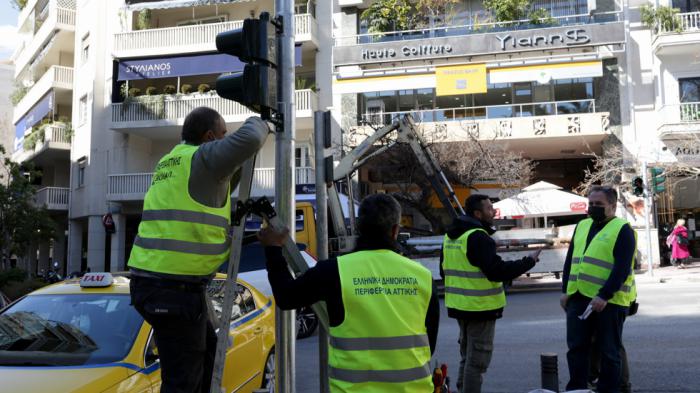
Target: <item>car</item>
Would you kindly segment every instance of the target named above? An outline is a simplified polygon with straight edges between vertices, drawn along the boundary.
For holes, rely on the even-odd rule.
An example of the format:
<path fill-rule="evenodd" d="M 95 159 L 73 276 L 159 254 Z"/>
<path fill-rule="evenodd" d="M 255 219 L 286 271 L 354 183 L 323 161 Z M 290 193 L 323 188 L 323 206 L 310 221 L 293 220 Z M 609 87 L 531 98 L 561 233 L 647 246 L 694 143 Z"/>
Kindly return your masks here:
<path fill-rule="evenodd" d="M 80 279 L 71 279 L 39 289 L 22 298 L 0 312 L 0 378 L 3 392 L 37 393 L 42 392 L 87 393 L 158 392 L 160 384 L 160 365 L 151 327 L 130 304 L 128 274 L 88 273 Z M 228 392 L 274 391 L 274 301 L 244 281 L 239 279 L 230 332 L 233 345 L 228 349 L 223 380 L 224 389 Z M 225 276 L 218 274 L 208 289 L 216 312 L 221 313 Z"/>

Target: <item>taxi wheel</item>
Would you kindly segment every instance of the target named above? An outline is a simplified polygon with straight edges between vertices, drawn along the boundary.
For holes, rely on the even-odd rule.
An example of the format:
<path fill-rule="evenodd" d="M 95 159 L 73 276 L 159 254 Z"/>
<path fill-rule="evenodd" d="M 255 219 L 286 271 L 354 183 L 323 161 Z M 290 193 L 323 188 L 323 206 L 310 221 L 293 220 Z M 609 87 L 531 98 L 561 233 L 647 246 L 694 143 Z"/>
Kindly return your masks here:
<path fill-rule="evenodd" d="M 263 373 L 263 378 L 261 386 L 262 390 L 270 393 L 274 393 L 275 383 L 275 353 L 273 348 L 268 355 L 265 365 Z"/>
<path fill-rule="evenodd" d="M 297 333 L 297 339 L 300 339 L 310 337 L 315 331 L 319 324 L 318 317 L 310 307 L 303 307 L 297 311 L 296 317 Z"/>

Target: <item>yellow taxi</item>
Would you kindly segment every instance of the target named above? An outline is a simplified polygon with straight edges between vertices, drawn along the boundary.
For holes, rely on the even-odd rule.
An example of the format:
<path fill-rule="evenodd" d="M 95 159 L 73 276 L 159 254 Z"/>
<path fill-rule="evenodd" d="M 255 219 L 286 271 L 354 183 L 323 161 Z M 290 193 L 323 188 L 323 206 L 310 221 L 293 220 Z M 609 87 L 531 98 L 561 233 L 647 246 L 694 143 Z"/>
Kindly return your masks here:
<path fill-rule="evenodd" d="M 15 302 L 0 313 L 0 391 L 10 393 L 83 393 L 160 392 L 160 364 L 151 328 L 130 304 L 128 276 L 108 273 L 88 273 L 80 279 L 69 280 L 40 289 Z M 252 392 L 258 389 L 273 391 L 274 381 L 274 307 L 273 301 L 245 282 L 239 279 L 230 332 L 232 345 L 228 350 L 223 381 L 225 392 Z M 223 300 L 224 276 L 220 275 L 207 288 L 216 312 L 220 313 Z"/>

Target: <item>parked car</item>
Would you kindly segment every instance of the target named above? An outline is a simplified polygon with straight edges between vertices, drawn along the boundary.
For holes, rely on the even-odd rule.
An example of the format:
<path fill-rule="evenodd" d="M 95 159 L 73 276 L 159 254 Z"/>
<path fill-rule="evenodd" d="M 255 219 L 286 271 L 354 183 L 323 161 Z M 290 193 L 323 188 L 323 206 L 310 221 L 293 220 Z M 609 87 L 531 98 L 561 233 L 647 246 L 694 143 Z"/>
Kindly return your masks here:
<path fill-rule="evenodd" d="M 91 393 L 143 392 L 160 391 L 160 363 L 151 327 L 130 304 L 129 280 L 126 275 L 113 275 L 109 273 L 88 273 L 80 279 L 68 280 L 36 290 L 0 312 L 0 376 L 2 391 L 30 393 L 56 392 Z M 243 280 L 238 280 L 238 295 L 235 302 L 230 333 L 233 345 L 228 351 L 223 380 L 224 390 L 251 393 L 261 388 L 272 392 L 274 385 L 274 301 Z M 217 312 L 221 310 L 225 275 L 218 275 L 209 288 Z M 98 282 L 97 286 L 87 286 Z"/>

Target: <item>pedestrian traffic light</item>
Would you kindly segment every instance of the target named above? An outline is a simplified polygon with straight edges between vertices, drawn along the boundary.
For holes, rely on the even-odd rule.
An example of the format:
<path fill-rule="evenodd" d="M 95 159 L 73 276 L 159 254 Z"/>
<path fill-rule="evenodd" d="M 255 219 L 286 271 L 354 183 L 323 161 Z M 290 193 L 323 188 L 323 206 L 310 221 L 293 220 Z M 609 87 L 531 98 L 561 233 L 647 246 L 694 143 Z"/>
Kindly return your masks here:
<path fill-rule="evenodd" d="M 660 193 L 666 191 L 665 182 L 666 178 L 663 168 L 653 167 L 651 169 L 651 187 L 654 193 Z"/>
<path fill-rule="evenodd" d="M 274 120 L 273 113 L 277 111 L 276 38 L 275 25 L 270 21 L 268 13 L 263 12 L 258 19 L 252 18 L 245 19 L 242 28 L 232 30 L 220 33 L 216 36 L 216 47 L 219 52 L 238 57 L 241 62 L 247 63 L 242 73 L 226 74 L 219 76 L 216 82 L 216 91 L 220 97 L 238 102 L 261 115 L 264 120 Z"/>
<path fill-rule="evenodd" d="M 634 195 L 639 197 L 643 196 L 644 192 L 644 188 L 643 179 L 640 177 L 635 177 L 632 182 L 632 187 L 633 193 Z"/>

